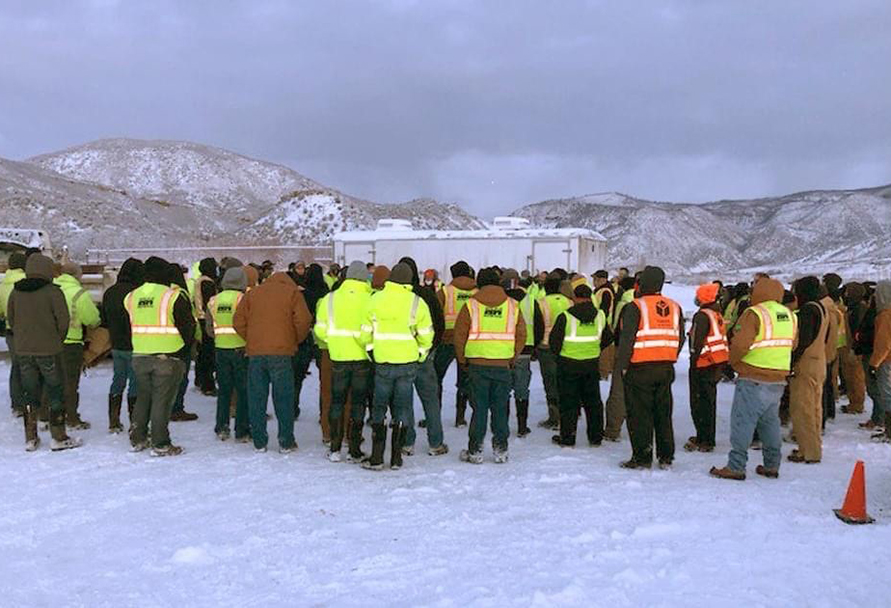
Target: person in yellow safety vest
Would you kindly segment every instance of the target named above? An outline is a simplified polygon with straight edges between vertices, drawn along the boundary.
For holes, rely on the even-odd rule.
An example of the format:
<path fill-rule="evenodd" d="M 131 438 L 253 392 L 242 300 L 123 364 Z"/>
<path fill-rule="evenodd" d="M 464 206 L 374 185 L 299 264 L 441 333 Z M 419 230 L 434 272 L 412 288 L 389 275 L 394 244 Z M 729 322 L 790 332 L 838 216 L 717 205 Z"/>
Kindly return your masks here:
<path fill-rule="evenodd" d="M 584 409 L 586 417 L 586 434 L 589 446 L 598 447 L 602 444 L 603 422 L 603 406 L 600 393 L 600 371 L 599 360 L 605 346 L 611 344 L 612 336 L 605 312 L 594 305 L 591 288 L 586 285 L 575 287 L 573 306 L 559 315 L 549 336 L 550 351 L 558 357 L 558 387 L 560 399 L 560 433 L 552 437 L 553 442 L 562 447 L 574 447 L 580 409 Z"/>
<path fill-rule="evenodd" d="M 372 294 L 371 286 L 367 281 L 367 267 L 362 261 L 352 261 L 348 267 L 345 280 L 336 290 L 326 295 L 318 302 L 314 332 L 317 341 L 327 345 L 332 364 L 332 379 L 331 402 L 329 413 L 330 439 L 328 459 L 333 462 L 340 462 L 344 431 L 341 422 L 348 396 L 350 400 L 349 424 L 346 433 L 348 440 L 348 462 L 360 463 L 364 455 L 360 448 L 362 437 L 364 411 L 372 376 L 374 370 L 366 349 L 371 327 L 367 326 Z"/>
<path fill-rule="evenodd" d="M 684 447 L 686 452 L 713 452 L 715 445 L 715 436 L 717 384 L 729 359 L 729 347 L 726 336 L 726 327 L 720 312 L 720 305 L 717 301 L 720 286 L 715 283 L 707 283 L 699 286 L 696 292 L 695 303 L 700 307 L 693 317 L 689 335 L 690 357 L 689 379 L 690 395 L 690 410 L 696 432 L 695 436 L 690 437 Z"/>
<path fill-rule="evenodd" d="M 195 384 L 205 396 L 216 396 L 217 392 L 215 380 L 214 348 L 213 339 L 206 331 L 207 325 L 203 322 L 206 316 L 208 302 L 218 292 L 217 284 L 219 276 L 219 268 L 214 257 L 203 258 L 199 264 L 200 275 L 196 281 L 193 299 L 201 333 L 197 354 L 195 358 Z"/>
<path fill-rule="evenodd" d="M 720 468 L 712 467 L 710 474 L 723 479 L 744 480 L 746 476 L 747 453 L 756 429 L 762 443 L 763 464 L 756 467 L 756 474 L 770 478 L 777 478 L 781 461 L 781 430 L 778 409 L 791 368 L 792 353 L 796 343 L 797 330 L 795 317 L 789 309 L 781 304 L 784 294 L 783 284 L 773 279 L 760 279 L 753 287 L 750 306 L 740 317 L 739 328 L 730 343 L 730 363 L 738 375 L 732 405 L 730 438 L 731 448 L 727 466 Z"/>
<path fill-rule="evenodd" d="M 20 252 L 14 252 L 8 259 L 8 269 L 0 283 L 0 321 L 6 324 L 7 307 L 10 296 L 16 283 L 26 278 L 25 269 L 27 258 L 25 254 Z M 12 329 L 7 324 L 5 332 L 5 338 L 10 359 L 9 391 L 13 415 L 21 418 L 24 414 L 24 409 L 26 405 L 23 400 L 22 386 L 20 368 L 15 354 Z"/>
<path fill-rule="evenodd" d="M 616 295 L 606 270 L 601 269 L 592 274 L 593 288 L 592 300 L 596 308 L 603 310 L 608 325 L 612 325 L 616 302 Z M 612 372 L 615 355 L 615 347 L 613 343 L 603 347 L 599 361 L 601 376 L 601 380 L 607 380 Z"/>
<path fill-rule="evenodd" d="M 508 402 L 512 381 L 511 369 L 526 345 L 526 324 L 518 303 L 500 287 L 498 272 L 491 268 L 481 270 L 478 277 L 479 290 L 462 310 L 456 322 L 454 335 L 456 355 L 460 366 L 466 367 L 473 400 L 473 409 L 469 431 L 468 447 L 460 453 L 459 460 L 480 465 L 483 460 L 483 448 L 490 412 L 492 429 L 494 458 L 496 463 L 507 463 L 509 456 L 508 446 L 509 428 Z"/>
<path fill-rule="evenodd" d="M 544 322 L 544 333 L 542 341 L 537 350 L 537 357 L 546 397 L 548 418 L 539 422 L 540 427 L 555 430 L 559 429 L 559 393 L 557 383 L 557 358 L 549 349 L 549 336 L 558 316 L 572 306 L 572 301 L 560 292 L 564 277 L 558 272 L 551 272 L 544 284 L 546 296 L 539 302 Z"/>
<path fill-rule="evenodd" d="M 473 270 L 465 261 L 459 261 L 450 267 L 452 281 L 441 290 L 437 296 L 443 309 L 445 320 L 445 330 L 442 341 L 435 353 L 434 365 L 439 382 L 441 395 L 444 379 L 449 367 L 456 357 L 453 339 L 454 327 L 459 314 L 466 304 L 477 291 L 476 281 L 472 278 Z M 469 396 L 469 386 L 464 371 L 459 367 L 457 371 L 456 394 L 456 410 L 455 427 L 461 427 L 466 426 L 465 414 Z"/>
<path fill-rule="evenodd" d="M 609 394 L 606 401 L 605 414 L 606 421 L 603 436 L 606 441 L 620 442 L 621 430 L 626 418 L 623 376 L 613 371 L 611 379 Z M 618 335 L 620 325 L 619 321 L 623 309 L 635 299 L 635 277 L 625 275 L 619 282 L 620 291 L 610 324 L 614 336 Z"/>
<path fill-rule="evenodd" d="M 341 269 L 339 265 L 333 262 L 328 268 L 328 272 L 324 275 L 323 279 L 325 283 L 330 291 L 339 280 Z"/>
<path fill-rule="evenodd" d="M 79 417 L 79 387 L 81 373 L 83 369 L 84 327 L 93 328 L 98 327 L 101 320 L 99 310 L 93 302 L 89 293 L 81 284 L 82 270 L 80 266 L 72 261 L 62 265 L 60 276 L 55 279 L 54 283 L 59 286 L 65 296 L 69 311 L 69 331 L 64 343 L 61 361 L 64 383 L 66 422 L 68 427 L 82 430 L 89 429 L 91 425 Z"/>
<path fill-rule="evenodd" d="M 622 468 L 647 469 L 652 466 L 654 432 L 656 440 L 656 455 L 661 469 L 669 468 L 674 458 L 674 435 L 672 423 L 673 403 L 671 389 L 675 376 L 674 366 L 685 341 L 683 312 L 679 304 L 661 293 L 665 277 L 664 271 L 660 267 L 648 266 L 639 274 L 637 289 L 638 297 L 622 311 L 614 373 L 624 374 L 623 381 L 629 433 L 633 451 L 631 459 L 622 463 Z"/>
<path fill-rule="evenodd" d="M 405 425 L 408 418 L 407 409 L 413 407 L 413 386 L 418 363 L 426 360 L 433 343 L 434 331 L 429 308 L 420 296 L 413 293 L 412 271 L 408 264 L 400 263 L 393 268 L 383 290 L 372 298 L 367 317 L 362 327 L 360 340 L 365 343 L 375 362 L 375 388 L 372 418 L 372 455 L 361 464 L 365 469 L 382 470 L 386 438 L 385 415 L 391 403 L 394 411 L 390 465 L 392 469 L 402 468 L 402 445 L 405 435 Z"/>
<path fill-rule="evenodd" d="M 515 270 L 507 269 L 502 276 L 501 286 L 510 297 L 519 302 L 520 308 L 526 327 L 526 340 L 523 350 L 517 358 L 512 369 L 512 389 L 515 401 L 517 421 L 517 436 L 521 438 L 531 433 L 528 423 L 529 401 L 531 378 L 531 360 L 535 353 L 536 347 L 542 340 L 544 336 L 544 322 L 539 303 L 531 294 L 526 291 L 531 285 L 531 278 L 520 279 Z"/>
<path fill-rule="evenodd" d="M 184 353 L 190 350 L 195 338 L 195 321 L 189 299 L 181 294 L 181 287 L 171 285 L 174 269 L 163 259 L 151 256 L 145 263 L 145 283 L 125 297 L 125 307 L 130 319 L 133 348 L 133 366 L 137 384 L 137 398 L 130 438 L 132 451 L 139 452 L 149 447 L 148 426 L 151 420 L 151 444 L 153 456 L 174 456 L 182 453 L 182 448 L 171 443 L 168 429 L 172 406 L 185 373 Z"/>
<path fill-rule="evenodd" d="M 230 412 L 233 393 L 236 400 L 235 427 L 235 441 L 239 443 L 247 443 L 251 441 L 247 390 L 248 362 L 245 352 L 246 341 L 236 333 L 234 325 L 234 316 L 247 288 L 247 280 L 243 267 L 232 267 L 225 271 L 221 284 L 221 292 L 211 297 L 207 307 L 205 322 L 206 326 L 206 334 L 212 337 L 215 349 L 215 358 L 218 385 L 215 430 L 218 439 L 225 442 L 230 436 Z"/>

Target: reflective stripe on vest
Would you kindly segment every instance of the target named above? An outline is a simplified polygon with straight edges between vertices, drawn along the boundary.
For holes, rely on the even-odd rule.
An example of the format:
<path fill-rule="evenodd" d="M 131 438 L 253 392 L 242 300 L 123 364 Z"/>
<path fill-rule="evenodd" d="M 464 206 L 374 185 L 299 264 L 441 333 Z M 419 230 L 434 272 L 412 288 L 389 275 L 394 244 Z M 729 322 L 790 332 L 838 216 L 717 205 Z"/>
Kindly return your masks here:
<path fill-rule="evenodd" d="M 227 290 L 212 297 L 208 304 L 208 308 L 212 311 L 212 316 L 214 328 L 215 344 L 216 348 L 230 349 L 244 347 L 246 343 L 237 333 L 234 327 L 234 315 L 244 295 L 241 291 Z M 225 307 L 222 311 L 220 306 Z"/>
<path fill-rule="evenodd" d="M 527 294 L 520 303 L 520 307 L 526 327 L 526 346 L 533 346 L 535 341 L 534 330 L 534 312 L 535 300 L 532 295 L 527 293 Z"/>
<path fill-rule="evenodd" d="M 680 343 L 679 306 L 672 300 L 660 295 L 646 295 L 633 301 L 640 311 L 640 318 L 637 334 L 630 363 L 661 362 L 676 362 Z"/>
<path fill-rule="evenodd" d="M 470 358 L 492 359 L 496 360 L 513 359 L 515 352 L 515 345 L 516 329 L 518 322 L 518 303 L 509 297 L 504 303 L 495 307 L 487 307 L 474 298 L 467 304 L 471 321 L 471 326 L 469 331 L 465 348 L 465 357 Z"/>
<path fill-rule="evenodd" d="M 359 339 L 361 335 L 361 331 L 353 331 L 338 329 L 336 325 L 334 303 L 334 293 L 332 292 L 327 299 L 327 313 L 328 317 L 327 321 L 326 332 L 326 337 L 341 337 Z"/>
<path fill-rule="evenodd" d="M 375 342 L 386 341 L 416 341 L 416 334 L 412 331 L 405 333 L 383 333 L 378 331 L 378 322 L 374 318 L 372 325 L 373 336 Z M 420 301 L 420 296 L 414 295 L 410 313 L 408 326 L 412 327 L 416 325 L 417 312 Z M 432 333 L 432 329 L 416 329 L 418 334 L 427 334 Z M 373 342 L 367 346 L 367 351 L 372 351 L 374 347 Z"/>
<path fill-rule="evenodd" d="M 598 308 L 594 322 L 588 323 L 583 323 L 568 311 L 561 313 L 566 319 L 566 329 L 560 355 L 562 357 L 577 360 L 587 360 L 599 358 L 601 351 L 600 343 L 602 334 L 606 325 L 606 318 L 604 312 Z"/>
<path fill-rule="evenodd" d="M 548 294 L 540 303 L 540 307 L 542 312 L 544 323 L 544 335 L 541 346 L 546 347 L 549 345 L 549 336 L 558 316 L 571 306 L 570 300 L 561 294 Z"/>
<path fill-rule="evenodd" d="M 130 320 L 134 354 L 167 354 L 179 351 L 185 344 L 175 324 L 173 311 L 176 299 L 180 294 L 179 288 L 150 283 L 148 283 L 129 293 L 124 301 Z"/>
<path fill-rule="evenodd" d="M 445 329 L 450 330 L 454 329 L 455 323 L 459 314 L 463 308 L 476 292 L 476 290 L 461 290 L 450 284 L 445 286 L 443 289 L 445 305 L 444 309 Z"/>
<path fill-rule="evenodd" d="M 749 311 L 758 316 L 759 322 L 759 331 L 747 354 L 742 359 L 743 363 L 759 368 L 786 371 L 791 370 L 791 356 L 797 325 L 796 317 L 783 305 L 772 301 L 748 307 L 743 316 Z"/>
<path fill-rule="evenodd" d="M 709 332 L 696 363 L 696 368 L 702 368 L 724 363 L 729 362 L 729 346 L 726 337 L 726 328 L 722 316 L 716 311 L 709 309 L 700 309 L 708 317 L 709 323 Z M 692 336 L 693 328 L 691 328 L 690 346 L 692 350 Z"/>
<path fill-rule="evenodd" d="M 206 317 L 205 309 L 205 304 L 203 300 L 203 296 L 201 286 L 205 282 L 213 282 L 212 278 L 202 275 L 197 280 L 194 287 L 195 291 L 193 295 L 193 301 L 195 312 L 197 319 L 202 320 Z"/>

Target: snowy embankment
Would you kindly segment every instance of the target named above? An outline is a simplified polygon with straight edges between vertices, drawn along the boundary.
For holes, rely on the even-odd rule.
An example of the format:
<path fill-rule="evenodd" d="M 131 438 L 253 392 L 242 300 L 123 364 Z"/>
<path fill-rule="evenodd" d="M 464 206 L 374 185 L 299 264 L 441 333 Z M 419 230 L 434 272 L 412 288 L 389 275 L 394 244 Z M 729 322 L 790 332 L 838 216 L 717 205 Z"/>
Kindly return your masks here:
<path fill-rule="evenodd" d="M 213 401 L 190 390 L 187 406 L 201 416 L 197 422 L 172 424 L 173 439 L 187 449 L 182 457 L 163 459 L 129 453 L 125 436 L 108 436 L 103 429 L 110 367 L 102 366 L 82 379 L 82 412 L 95 426 L 84 434 L 84 449 L 52 454 L 45 446 L 36 454 L 24 453 L 22 424 L 6 414 L 8 363 L 0 362 L 0 480 L 0 584 L 4 605 L 165 606 L 323 605 L 550 606 L 672 606 L 693 603 L 703 606 L 867 606 L 888 595 L 891 585 L 886 574 L 891 555 L 889 446 L 871 444 L 855 424 L 866 416 L 842 416 L 827 429 L 823 464 L 812 466 L 783 463 L 778 482 L 753 475 L 761 452 L 750 452 L 750 478 L 743 483 L 710 479 L 708 468 L 726 462 L 732 384 L 719 388 L 718 450 L 713 454 L 687 454 L 679 448 L 691 433 L 685 360 L 680 362 L 674 387 L 677 457 L 672 471 L 630 472 L 617 467 L 631 453 L 628 440 L 598 448 L 559 449 L 550 444 L 550 433 L 538 428 L 526 439 L 511 438 L 511 462 L 493 465 L 489 449 L 482 467 L 459 463 L 456 452 L 466 444 L 466 431 L 455 429 L 453 375 L 445 393 L 446 440 L 453 450 L 446 457 L 427 457 L 424 432 L 419 433 L 418 452 L 401 471 L 376 473 L 326 461 L 313 406 L 317 398 L 316 372 L 306 385 L 304 414 L 296 427 L 300 451 L 287 456 L 254 453 L 250 446 L 216 442 L 212 431 Z M 866 460 L 869 507 L 878 524 L 854 528 L 840 523 L 830 511 L 841 504 L 856 459 Z M 544 416 L 543 390 L 536 370 L 533 388 L 533 422 Z M 671 287 L 672 295 L 687 294 L 685 308 L 692 312 L 688 289 Z"/>

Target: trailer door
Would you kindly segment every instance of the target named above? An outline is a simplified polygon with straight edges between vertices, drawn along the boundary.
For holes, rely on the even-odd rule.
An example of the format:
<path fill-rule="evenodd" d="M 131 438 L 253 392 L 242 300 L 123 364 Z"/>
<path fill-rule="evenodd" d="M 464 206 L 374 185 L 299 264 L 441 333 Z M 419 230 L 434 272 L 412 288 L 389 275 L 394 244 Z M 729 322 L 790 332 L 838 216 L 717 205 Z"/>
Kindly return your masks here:
<path fill-rule="evenodd" d="M 375 243 L 371 242 L 343 242 L 343 258 L 340 262 L 341 266 L 345 266 L 356 260 L 362 261 L 366 263 L 376 263 L 375 254 Z"/>
<path fill-rule="evenodd" d="M 562 268 L 568 271 L 570 270 L 570 257 L 572 250 L 568 240 L 538 240 L 533 243 L 533 256 L 532 265 L 536 272 L 547 271 L 557 268 Z"/>

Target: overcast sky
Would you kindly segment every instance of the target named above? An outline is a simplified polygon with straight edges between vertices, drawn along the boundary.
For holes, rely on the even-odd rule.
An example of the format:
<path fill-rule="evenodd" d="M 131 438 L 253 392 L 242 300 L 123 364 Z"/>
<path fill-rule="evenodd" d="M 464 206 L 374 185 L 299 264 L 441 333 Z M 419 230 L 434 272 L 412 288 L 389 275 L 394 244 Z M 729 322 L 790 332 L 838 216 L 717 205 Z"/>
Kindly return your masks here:
<path fill-rule="evenodd" d="M 695 201 L 768 195 L 813 188 L 863 187 L 891 183 L 891 3 L 887 0 L 592 1 L 300 0 L 275 2 L 210 0 L 94 1 L 0 0 L 0 156 L 19 159 L 104 137 L 193 140 L 284 164 L 342 191 L 381 202 L 397 202 L 424 195 L 453 202 L 486 217 L 543 199 L 614 190 L 657 200 Z"/>

